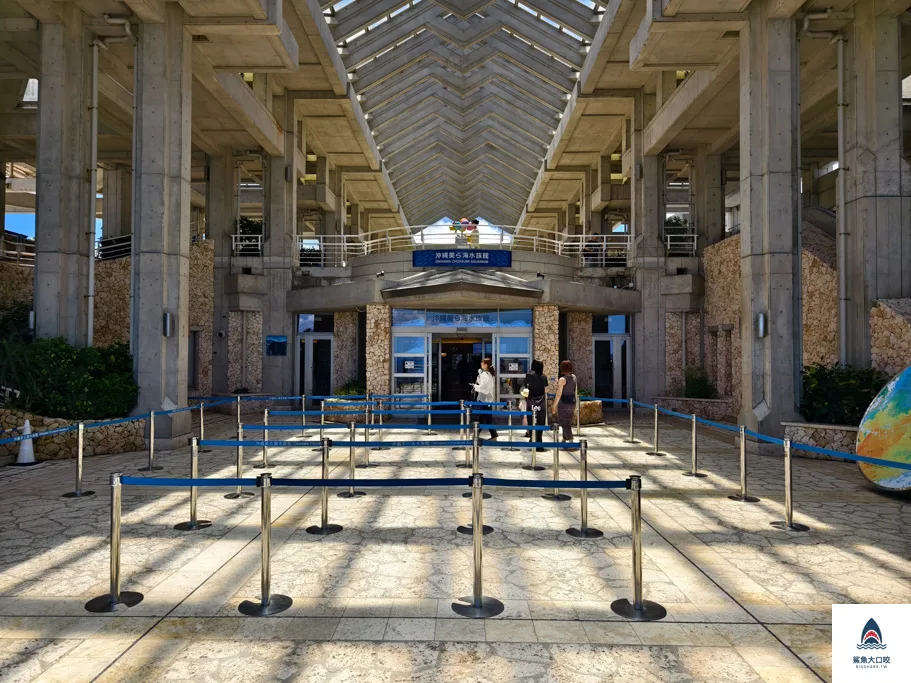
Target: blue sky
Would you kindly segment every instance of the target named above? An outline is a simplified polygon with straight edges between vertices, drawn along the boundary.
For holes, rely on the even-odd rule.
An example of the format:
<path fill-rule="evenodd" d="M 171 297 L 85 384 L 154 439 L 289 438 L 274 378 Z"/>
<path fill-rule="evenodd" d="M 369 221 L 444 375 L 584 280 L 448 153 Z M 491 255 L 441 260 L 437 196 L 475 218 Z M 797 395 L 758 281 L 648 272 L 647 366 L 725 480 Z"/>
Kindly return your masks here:
<path fill-rule="evenodd" d="M 5 216 L 5 229 L 12 232 L 16 232 L 27 236 L 34 239 L 35 231 L 35 214 L 21 213 L 7 213 Z M 101 234 L 102 219 L 96 219 L 96 238 L 100 238 Z"/>

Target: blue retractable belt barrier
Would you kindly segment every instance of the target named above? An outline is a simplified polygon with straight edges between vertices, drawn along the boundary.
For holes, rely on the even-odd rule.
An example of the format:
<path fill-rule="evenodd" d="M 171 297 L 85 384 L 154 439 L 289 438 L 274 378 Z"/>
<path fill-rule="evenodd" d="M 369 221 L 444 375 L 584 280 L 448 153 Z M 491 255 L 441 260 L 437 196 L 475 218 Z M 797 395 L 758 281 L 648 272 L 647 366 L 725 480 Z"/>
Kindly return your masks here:
<path fill-rule="evenodd" d="M 369 441 L 363 442 L 357 441 L 353 442 L 347 441 L 333 441 L 333 447 L 376 447 L 399 448 L 424 447 L 431 448 L 440 447 L 471 446 L 473 441 L 467 440 L 442 440 L 438 441 Z"/>
<path fill-rule="evenodd" d="M 739 433 L 739 427 L 735 427 L 733 426 L 711 421 L 706 419 L 697 417 L 697 423 L 711 427 L 716 428 L 734 433 Z"/>
<path fill-rule="evenodd" d="M 426 430 L 428 425 L 424 424 L 408 424 L 404 425 L 400 424 L 357 424 L 355 428 L 362 429 L 367 428 L 381 430 Z M 466 427 L 463 425 L 454 424 L 456 425 L 432 425 L 433 429 L 441 431 L 458 431 Z"/>
<path fill-rule="evenodd" d="M 485 486 L 494 486 L 524 488 L 543 488 L 550 489 L 554 488 L 567 489 L 606 489 L 629 488 L 627 480 L 605 481 L 581 481 L 575 480 L 565 481 L 543 480 L 522 480 L 491 478 L 484 477 L 483 482 Z"/>
<path fill-rule="evenodd" d="M 491 415 L 496 416 L 527 416 L 529 417 L 533 415 L 533 412 L 529 411 L 477 411 L 481 414 L 485 416 Z"/>
<path fill-rule="evenodd" d="M 448 415 L 460 415 L 464 412 L 460 410 L 439 410 L 435 411 L 431 410 L 389 410 L 383 409 L 385 410 L 374 410 L 370 412 L 375 415 L 397 415 L 424 416 L 429 415 L 433 416 Z"/>
<path fill-rule="evenodd" d="M 225 398 L 226 399 L 216 400 L 205 403 L 205 407 L 212 407 L 234 403 L 236 402 L 235 399 Z"/>
<path fill-rule="evenodd" d="M 659 406 L 658 411 L 663 414 L 687 420 L 691 420 L 693 416 L 666 409 Z"/>
<path fill-rule="evenodd" d="M 14 437 L 10 437 L 0 440 L 0 445 L 3 445 L 11 443 L 16 443 L 28 440 L 70 432 L 78 429 L 78 425 L 74 425 L 41 432 L 34 432 L 31 434 L 24 434 Z"/>
<path fill-rule="evenodd" d="M 86 429 L 88 429 L 100 427 L 109 426 L 143 420 L 147 419 L 147 416 L 143 415 L 143 416 L 132 417 L 84 424 Z"/>
<path fill-rule="evenodd" d="M 904 463 L 891 461 L 852 454 L 842 452 L 799 443 L 792 443 L 792 448 L 829 456 L 841 458 L 853 461 L 863 462 L 869 464 L 904 470 L 911 470 L 911 463 Z"/>
<path fill-rule="evenodd" d="M 364 410 L 342 410 L 340 411 L 269 411 L 271 416 L 314 416 L 351 415 L 364 415 Z"/>
<path fill-rule="evenodd" d="M 753 437 L 761 441 L 781 446 L 784 446 L 784 440 L 771 437 L 755 432 L 751 430 L 745 429 L 745 434 Z"/>
<path fill-rule="evenodd" d="M 455 401 L 423 402 L 411 402 L 407 401 L 403 402 L 384 402 L 384 405 L 391 406 L 395 406 L 399 405 L 411 407 L 444 407 L 459 406 L 461 402 Z"/>
<path fill-rule="evenodd" d="M 588 397 L 580 397 L 580 402 L 591 402 L 612 403 L 627 404 L 628 401 L 623 399 L 608 398 Z"/>
<path fill-rule="evenodd" d="M 204 440 L 197 443 L 201 447 L 273 447 L 285 447 L 289 448 L 308 447 L 317 447 L 321 446 L 321 441 L 296 441 L 274 440 Z"/>
<path fill-rule="evenodd" d="M 119 479 L 122 485 L 154 487 L 187 487 L 191 486 L 204 487 L 256 486 L 256 479 L 220 478 L 213 479 L 201 478 L 148 478 L 124 476 Z"/>
<path fill-rule="evenodd" d="M 647 404 L 637 401 L 633 401 L 634 406 L 649 409 L 653 409 L 654 405 Z"/>
<path fill-rule="evenodd" d="M 475 407 L 505 407 L 509 404 L 505 402 L 488 402 L 466 401 L 464 406 Z"/>
<path fill-rule="evenodd" d="M 243 424 L 243 429 L 246 431 L 301 431 L 302 427 L 300 424 L 295 425 L 277 424 L 264 425 L 260 424 Z M 320 425 L 320 423 L 307 424 L 307 428 L 318 428 L 321 426 L 324 428 L 328 427 L 335 428 L 339 426 L 335 424 L 329 425 Z"/>
<path fill-rule="evenodd" d="M 546 448 L 550 449 L 559 448 L 578 448 L 580 445 L 569 442 L 562 442 L 526 441 L 494 441 L 481 438 L 482 445 L 487 446 L 491 446 L 495 445 L 504 448 Z"/>
<path fill-rule="evenodd" d="M 427 394 L 394 394 L 390 395 L 373 395 L 369 398 L 377 400 L 380 399 L 384 400 L 391 399 L 397 399 L 401 401 L 407 401 L 430 398 Z"/>
<path fill-rule="evenodd" d="M 280 486 L 299 487 L 345 487 L 349 486 L 366 487 L 417 487 L 440 486 L 469 486 L 472 481 L 469 477 L 461 478 L 430 478 L 408 479 L 331 479 L 327 480 L 317 479 L 293 479 L 273 478 L 271 482 L 272 487 Z"/>
<path fill-rule="evenodd" d="M 194 410 L 198 408 L 198 405 L 194 404 L 186 407 L 172 409 L 167 411 L 155 411 L 154 414 L 157 415 L 168 415 L 180 413 Z"/>
<path fill-rule="evenodd" d="M 491 429 L 495 431 L 548 431 L 552 428 L 544 425 L 534 426 L 513 425 L 511 426 L 506 425 L 484 424 L 479 424 L 479 429 Z M 486 417 L 485 413 L 482 417 Z"/>
<path fill-rule="evenodd" d="M 307 396 L 305 397 L 311 400 L 320 401 L 335 399 L 346 400 L 344 399 L 353 400 L 365 399 L 368 398 L 364 395 L 347 395 L 345 396 Z"/>

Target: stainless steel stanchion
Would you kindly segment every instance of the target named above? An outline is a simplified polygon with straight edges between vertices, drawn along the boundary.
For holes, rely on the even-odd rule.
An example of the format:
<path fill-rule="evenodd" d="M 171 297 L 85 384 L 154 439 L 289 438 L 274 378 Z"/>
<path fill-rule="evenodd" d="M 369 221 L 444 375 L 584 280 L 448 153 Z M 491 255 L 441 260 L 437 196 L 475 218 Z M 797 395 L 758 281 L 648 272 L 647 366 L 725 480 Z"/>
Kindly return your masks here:
<path fill-rule="evenodd" d="M 475 472 L 472 476 L 472 516 L 474 575 L 472 595 L 459 598 L 458 602 L 452 602 L 452 608 L 455 613 L 465 617 L 480 618 L 496 616 L 504 611 L 504 606 L 502 602 L 494 598 L 483 596 L 482 591 L 483 536 L 486 532 L 483 522 L 483 475 Z"/>
<path fill-rule="evenodd" d="M 236 478 L 240 480 L 243 476 L 243 448 L 242 444 L 244 435 L 243 425 L 239 423 L 237 437 L 238 444 L 236 448 Z M 252 497 L 255 493 L 247 491 L 243 491 L 241 486 L 237 485 L 235 492 L 225 495 L 224 498 L 229 499 L 236 499 Z"/>
<path fill-rule="evenodd" d="M 561 494 L 556 484 L 552 493 L 544 494 L 542 498 L 556 502 L 561 502 L 571 500 L 571 496 L 567 494 Z M 559 448 L 553 447 L 553 479 L 555 482 L 559 480 Z M 553 424 L 552 430 L 554 445 L 558 442 L 557 430 L 558 426 Z"/>
<path fill-rule="evenodd" d="M 664 456 L 665 454 L 660 452 L 659 447 L 659 414 L 658 405 L 654 403 L 654 417 L 653 450 L 645 452 L 647 455 L 660 456 Z"/>
<path fill-rule="evenodd" d="M 464 407 L 464 417 L 463 421 L 464 427 L 460 432 L 463 440 L 468 440 L 471 438 L 469 434 L 469 426 L 471 423 L 471 408 L 470 407 Z M 473 447 L 458 447 L 465 451 L 465 461 L 456 465 L 457 468 L 463 469 L 472 467 L 472 459 Z M 462 405 L 464 406 L 464 401 L 462 401 Z"/>
<path fill-rule="evenodd" d="M 269 468 L 268 459 L 268 446 L 266 445 L 269 439 L 269 432 L 268 428 L 269 420 L 269 410 L 264 408 L 263 420 L 264 428 L 263 432 L 262 463 L 252 466 L 256 469 L 265 469 Z"/>
<path fill-rule="evenodd" d="M 204 403 L 200 401 L 199 408 L 199 441 L 201 442 L 205 440 L 204 413 Z M 207 448 L 199 448 L 197 452 L 204 453 L 208 453 L 212 451 Z"/>
<path fill-rule="evenodd" d="M 432 429 L 432 406 L 428 405 L 427 408 L 427 428 L 424 434 L 427 435 L 437 435 Z M 430 403 L 430 401 L 427 402 Z"/>
<path fill-rule="evenodd" d="M 682 473 L 684 476 L 688 476 L 696 478 L 703 478 L 707 476 L 707 474 L 699 472 L 697 458 L 698 451 L 697 446 L 697 417 L 694 413 L 691 417 L 691 471 Z"/>
<path fill-rule="evenodd" d="M 598 538 L 604 536 L 602 531 L 588 526 L 588 490 L 583 487 L 580 491 L 581 520 L 580 527 L 567 529 L 566 533 L 572 537 L 585 539 Z M 587 440 L 580 440 L 580 478 L 583 482 L 588 481 L 587 454 Z"/>
<path fill-rule="evenodd" d="M 629 434 L 628 439 L 624 440 L 625 443 L 635 444 L 640 442 L 634 437 L 634 410 L 635 408 L 633 399 L 629 397 L 628 401 L 629 409 Z"/>
<path fill-rule="evenodd" d="M 155 436 L 154 419 L 155 411 L 150 411 L 148 419 L 149 430 L 148 462 L 147 466 L 138 470 L 142 472 L 148 472 L 159 471 L 163 469 L 162 467 L 154 464 L 154 442 Z"/>
<path fill-rule="evenodd" d="M 379 422 L 378 427 L 375 431 L 377 432 L 378 441 L 382 443 L 384 440 L 384 402 L 381 400 L 378 401 L 378 410 L 376 411 L 379 416 Z M 376 446 L 371 449 L 377 451 L 390 449 L 388 447 L 380 445 L 381 446 Z"/>
<path fill-rule="evenodd" d="M 536 412 L 533 407 L 532 412 L 533 417 L 531 426 L 533 431 L 531 433 L 531 442 L 532 446 L 531 451 L 531 464 L 522 466 L 522 470 L 533 471 L 542 471 L 547 468 L 537 464 L 537 443 L 539 438 L 543 441 L 544 435 L 542 431 L 534 429 L 538 427 L 538 419 L 536 416 L 541 414 L 541 410 Z M 545 395 L 543 408 L 544 414 L 544 423 L 546 427 L 546 397 Z"/>
<path fill-rule="evenodd" d="M 85 604 L 85 609 L 90 612 L 97 613 L 108 613 L 134 606 L 143 600 L 143 593 L 120 590 L 121 552 L 121 523 L 122 489 L 121 481 L 122 473 L 113 473 L 110 478 L 111 491 L 110 542 L 110 589 L 109 593 L 92 599 Z"/>
<path fill-rule="evenodd" d="M 198 520 L 197 516 L 198 488 L 195 484 L 190 487 L 190 520 L 175 525 L 174 529 L 182 531 L 191 531 L 203 529 L 211 526 L 213 522 L 206 520 Z M 198 478 L 198 442 L 195 438 L 191 440 L 191 461 L 190 476 L 193 480 Z"/>
<path fill-rule="evenodd" d="M 242 423 L 241 412 L 241 396 L 237 394 L 236 401 L 236 423 L 239 429 Z"/>
<path fill-rule="evenodd" d="M 94 491 L 82 491 L 83 473 L 84 441 L 84 424 L 79 422 L 77 428 L 77 447 L 76 470 L 76 485 L 74 491 L 62 494 L 62 497 L 72 498 L 75 497 L 85 497 L 95 495 Z"/>
<path fill-rule="evenodd" d="M 260 601 L 243 601 L 238 608 L 241 613 L 248 616 L 268 616 L 282 612 L 290 608 L 293 603 L 292 599 L 285 595 L 271 593 L 271 473 L 262 473 L 257 479 L 257 485 L 260 489 L 261 495 L 261 596 Z"/>
<path fill-rule="evenodd" d="M 577 436 L 581 437 L 582 435 L 581 415 L 582 405 L 580 399 L 578 388 L 578 382 L 577 384 L 575 394 L 575 410 L 576 418 Z"/>
<path fill-rule="evenodd" d="M 471 449 L 472 457 L 473 476 L 479 475 L 479 456 L 481 440 L 479 434 L 479 423 L 475 422 L 472 425 L 472 445 Z M 466 535 L 473 535 L 473 524 L 461 525 L 457 527 L 457 532 Z M 488 525 L 483 525 L 483 534 L 488 534 L 493 532 L 494 528 Z M 462 494 L 463 498 L 474 498 L 474 490 Z M 480 495 L 485 499 L 489 499 L 491 495 L 483 491 Z"/>
<path fill-rule="evenodd" d="M 355 468 L 362 469 L 377 467 L 377 465 L 370 462 L 369 454 L 371 449 L 366 445 L 369 441 L 370 424 L 374 418 L 371 409 L 369 412 L 369 418 L 364 425 L 364 441 L 365 445 L 364 450 L 364 462 L 355 466 L 357 467 Z"/>
<path fill-rule="evenodd" d="M 301 404 L 301 437 L 304 438 L 306 429 L 306 414 L 305 416 L 306 408 L 306 396 L 302 394 L 300 398 Z"/>
<path fill-rule="evenodd" d="M 791 443 L 790 438 L 784 438 L 784 469 L 785 479 L 784 502 L 785 521 L 774 521 L 770 523 L 773 527 L 784 530 L 802 532 L 809 531 L 809 527 L 793 521 L 792 477 L 792 466 Z"/>
<path fill-rule="evenodd" d="M 329 493 L 328 486 L 329 470 L 328 465 L 331 441 L 328 437 L 321 440 L 322 460 L 322 467 L 321 478 L 323 482 L 321 493 L 321 522 L 319 526 L 314 525 L 307 528 L 306 533 L 313 535 L 329 535 L 337 533 L 343 530 L 342 526 L 335 524 L 329 524 L 328 519 L 328 507 Z"/>
<path fill-rule="evenodd" d="M 467 423 L 465 418 L 467 409 L 464 400 L 460 400 L 459 403 L 460 416 L 459 417 L 461 428 L 459 432 L 459 440 L 467 440 Z M 463 446 L 456 446 L 451 449 L 457 451 L 463 450 L 467 452 L 469 449 Z M 463 467 L 468 465 L 457 465 L 457 467 Z"/>
<path fill-rule="evenodd" d="M 633 586 L 634 598 L 632 602 L 627 599 L 619 599 L 612 602 L 611 607 L 613 612 L 628 619 L 638 621 L 653 621 L 663 619 L 667 614 L 666 609 L 659 604 L 642 598 L 642 550 L 641 527 L 641 476 L 634 475 L 629 478 L 629 484 L 631 492 L 631 513 L 632 527 L 631 531 L 633 574 Z"/>
<path fill-rule="evenodd" d="M 508 417 L 509 435 L 509 440 L 512 441 L 514 440 L 514 433 L 511 428 L 513 425 L 513 418 L 512 414 L 514 405 L 514 401 L 510 399 L 507 404 L 507 411 L 511 413 Z M 511 446 L 502 449 L 508 451 L 520 451 L 521 449 L 515 446 Z"/>
<path fill-rule="evenodd" d="M 349 450 L 349 479 L 355 480 L 355 468 L 356 470 L 355 458 L 356 422 L 352 421 L 349 428 L 349 439 L 350 443 Z M 336 497 L 343 498 L 349 498 L 360 497 L 367 494 L 363 491 L 356 491 L 352 483 L 347 491 L 339 492 Z"/>
<path fill-rule="evenodd" d="M 321 442 L 324 437 L 325 413 L 325 400 L 320 402 L 320 408 L 319 410 L 320 416 L 318 428 L 318 437 Z M 312 452 L 321 452 L 322 448 L 320 446 L 315 448 L 311 449 Z"/>
<path fill-rule="evenodd" d="M 740 455 L 740 495 L 729 495 L 729 499 L 741 502 L 755 503 L 761 500 L 757 497 L 748 495 L 747 478 L 746 445 L 745 427 L 741 425 L 739 437 Z"/>

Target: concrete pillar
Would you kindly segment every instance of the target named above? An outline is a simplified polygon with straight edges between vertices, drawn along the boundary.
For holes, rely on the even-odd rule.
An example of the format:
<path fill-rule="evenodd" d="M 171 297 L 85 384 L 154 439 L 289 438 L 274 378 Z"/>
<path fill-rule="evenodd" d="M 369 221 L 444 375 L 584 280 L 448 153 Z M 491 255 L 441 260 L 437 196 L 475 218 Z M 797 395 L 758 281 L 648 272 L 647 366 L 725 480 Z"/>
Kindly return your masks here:
<path fill-rule="evenodd" d="M 641 294 L 641 311 L 634 315 L 634 341 L 635 395 L 645 402 L 663 394 L 665 387 L 665 328 L 666 324 L 664 302 L 659 292 L 660 279 L 665 273 L 665 250 L 663 245 L 664 205 L 664 157 L 643 155 L 642 135 L 646 119 L 649 118 L 655 100 L 640 94 L 635 101 L 630 137 L 632 158 L 631 196 L 632 263 L 636 270 L 636 285 Z"/>
<path fill-rule="evenodd" d="M 578 226 L 576 214 L 576 204 L 575 200 L 570 200 L 567 204 L 565 209 L 566 215 L 566 221 L 565 226 L 567 235 L 572 235 L 577 233 L 577 226 Z"/>
<path fill-rule="evenodd" d="M 593 371 L 592 313 L 570 311 L 567 315 L 569 358 L 574 363 L 574 369 L 580 388 L 588 389 L 594 394 L 595 389 Z"/>
<path fill-rule="evenodd" d="M 657 81 L 656 84 L 656 110 L 661 108 L 670 96 L 675 91 L 677 84 L 676 71 L 661 71 L 656 74 Z"/>
<path fill-rule="evenodd" d="M 799 348 L 800 312 L 795 302 L 800 271 L 797 249 L 798 217 L 797 119 L 798 113 L 796 91 L 798 62 L 795 25 L 792 19 L 769 19 L 768 14 L 772 0 L 754 0 L 747 9 L 748 25 L 740 35 L 740 189 L 743 214 L 741 222 L 741 288 L 742 392 L 741 423 L 751 430 L 778 437 L 783 435 L 782 421 L 796 420 L 797 379 L 800 368 Z M 760 315 L 767 319 L 767 335 L 759 339 L 754 328 Z"/>
<path fill-rule="evenodd" d="M 135 297 L 132 326 L 135 371 L 140 390 L 136 413 L 186 405 L 187 393 L 190 181 L 191 143 L 192 49 L 190 33 L 184 29 L 184 12 L 177 3 L 165 5 L 165 21 L 160 24 L 141 24 L 137 119 L 134 130 L 138 175 L 134 209 L 138 216 L 138 235 L 134 238 L 133 275 Z M 191 425 L 189 412 L 156 420 L 156 438 L 175 446 L 184 444 Z M 170 336 L 165 336 L 163 319 L 168 314 L 172 320 Z"/>
<path fill-rule="evenodd" d="M 597 178 L 598 172 L 589 168 L 583 172 L 581 210 L 582 214 L 580 222 L 582 226 L 582 234 L 589 235 L 601 232 L 600 217 L 600 213 L 592 210 L 592 195 Z"/>
<path fill-rule="evenodd" d="M 707 146 L 699 145 L 695 167 L 695 222 L 699 237 L 698 244 L 700 256 L 703 249 L 722 240 L 725 234 L 724 215 L 724 170 L 721 155 L 709 155 Z"/>
<path fill-rule="evenodd" d="M 846 46 L 846 152 L 847 170 L 845 201 L 847 242 L 845 253 L 847 294 L 846 315 L 846 360 L 850 365 L 870 366 L 870 313 L 876 299 L 911 298 L 911 174 L 908 163 L 903 157 L 902 54 L 902 29 L 899 18 L 882 13 L 887 3 L 869 0 L 856 4 Z"/>
<path fill-rule="evenodd" d="M 229 306 L 225 286 L 225 279 L 230 273 L 232 248 L 231 237 L 234 231 L 236 211 L 235 204 L 236 170 L 231 149 L 225 149 L 220 155 L 208 157 L 208 173 L 206 189 L 207 224 L 207 240 L 214 240 L 214 311 L 213 328 L 212 391 L 218 393 L 224 393 L 233 390 L 228 385 L 228 320 Z"/>
<path fill-rule="evenodd" d="M 819 163 L 810 163 L 806 169 L 801 171 L 801 198 L 802 206 L 809 207 L 814 207 L 819 206 L 819 185 L 818 181 Z"/>
<path fill-rule="evenodd" d="M 361 212 L 360 205 L 356 203 L 352 203 L 350 207 L 350 222 L 349 233 L 352 235 L 359 235 L 361 232 Z"/>
<path fill-rule="evenodd" d="M 357 333 L 358 321 L 358 311 L 339 311 L 334 314 L 333 361 L 334 388 L 338 388 L 350 381 L 357 379 L 358 359 L 358 337 Z"/>
<path fill-rule="evenodd" d="M 296 144 L 294 110 L 294 99 L 276 96 L 273 100 L 273 114 L 284 130 L 284 157 L 268 157 L 267 164 L 264 213 L 267 238 L 265 242 L 263 263 L 265 279 L 265 293 L 263 297 L 263 335 L 286 336 L 291 350 L 296 337 L 293 315 L 286 310 L 285 300 L 292 283 L 292 256 L 296 252 L 295 235 L 297 220 L 297 178 L 294 172 L 294 152 Z M 276 395 L 292 395 L 294 387 L 293 367 L 295 358 L 290 351 L 287 356 L 263 356 L 262 386 L 264 392 Z"/>
<path fill-rule="evenodd" d="M 105 168 L 103 172 L 102 229 L 102 234 L 105 238 L 129 235 L 131 231 L 132 173 L 130 168 L 118 165 L 110 168 Z"/>
<path fill-rule="evenodd" d="M 267 109 L 271 110 L 273 106 L 273 97 L 271 79 L 270 73 L 255 73 L 253 80 L 253 92 L 256 99 L 262 103 Z"/>
<path fill-rule="evenodd" d="M 40 24 L 40 59 L 37 156 L 36 254 L 34 275 L 36 335 L 43 338 L 63 337 L 72 345 L 85 346 L 87 342 L 88 266 L 94 240 L 88 233 L 88 168 L 90 161 L 90 65 L 89 37 L 83 26 L 84 14 L 73 2 L 59 5 L 63 24 Z"/>

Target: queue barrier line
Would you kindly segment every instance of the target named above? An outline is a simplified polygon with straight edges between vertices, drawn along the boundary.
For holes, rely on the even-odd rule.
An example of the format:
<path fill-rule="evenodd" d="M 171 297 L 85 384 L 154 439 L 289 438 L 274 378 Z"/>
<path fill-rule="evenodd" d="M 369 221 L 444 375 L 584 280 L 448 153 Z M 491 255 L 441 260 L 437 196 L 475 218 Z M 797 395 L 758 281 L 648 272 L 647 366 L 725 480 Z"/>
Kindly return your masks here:
<path fill-rule="evenodd" d="M 460 406 L 460 401 L 448 401 L 426 402 L 401 402 L 401 403 L 390 401 L 384 401 L 384 405 L 394 406 L 399 405 L 418 407 L 443 407 Z"/>
<path fill-rule="evenodd" d="M 192 486 L 215 487 L 256 486 L 256 479 L 252 478 L 150 478 L 121 476 L 120 481 L 123 485 L 147 487 L 188 487 Z"/>
<path fill-rule="evenodd" d="M 664 414 L 682 419 L 689 420 L 691 419 L 691 415 L 681 413 L 668 409 L 663 408 L 659 406 L 658 408 L 659 412 Z"/>
<path fill-rule="evenodd" d="M 243 423 L 244 430 L 257 431 L 301 431 L 301 425 L 260 424 L 251 424 Z M 347 424 L 341 425 L 338 423 L 314 423 L 307 425 L 307 429 L 338 429 L 342 427 L 348 428 Z"/>
<path fill-rule="evenodd" d="M 486 416 L 492 415 L 495 416 L 514 416 L 531 417 L 534 413 L 531 411 L 511 411 L 507 410 L 505 411 L 476 411 L 478 414 Z"/>
<path fill-rule="evenodd" d="M 332 441 L 331 447 L 352 447 L 356 448 L 360 447 L 377 448 L 420 448 L 451 447 L 462 446 L 469 447 L 474 443 L 470 440 L 441 440 L 439 441 Z"/>
<path fill-rule="evenodd" d="M 587 481 L 571 480 L 520 480 L 484 477 L 483 482 L 485 486 L 494 486 L 508 488 L 552 488 L 557 487 L 563 489 L 630 489 L 630 480 Z"/>
<path fill-rule="evenodd" d="M 463 410 L 403 410 L 405 409 L 391 410 L 384 409 L 382 410 L 372 410 L 371 413 L 375 415 L 393 415 L 428 416 L 451 415 L 459 415 L 463 414 Z"/>
<path fill-rule="evenodd" d="M 297 448 L 308 447 L 313 448 L 321 445 L 321 441 L 297 441 L 275 440 L 204 440 L 197 443 L 201 447 L 229 447 L 233 448 L 254 447 L 282 447 Z"/>
<path fill-rule="evenodd" d="M 527 449 L 531 448 L 538 449 L 559 449 L 574 448 L 576 449 L 580 447 L 580 443 L 564 442 L 556 442 L 518 441 L 520 442 L 512 441 L 487 440 L 481 439 L 481 445 L 494 446 L 498 448 L 504 448 Z"/>
<path fill-rule="evenodd" d="M 298 417 L 305 416 L 313 416 L 317 417 L 321 416 L 342 415 L 363 415 L 365 411 L 361 410 L 324 411 L 313 410 L 311 411 L 269 411 L 269 416 L 294 416 Z"/>
<path fill-rule="evenodd" d="M 367 395 L 355 395 L 337 396 L 328 395 L 324 396 L 307 396 L 308 399 L 316 401 L 322 401 L 336 399 L 352 399 L 350 400 L 368 399 Z M 297 397 L 298 401 L 301 397 Z"/>
<path fill-rule="evenodd" d="M 608 398 L 586 397 L 580 397 L 580 402 L 593 402 L 610 403 L 626 405 L 629 400 L 622 399 Z"/>
<path fill-rule="evenodd" d="M 358 486 L 379 488 L 386 487 L 427 487 L 470 486 L 470 476 L 460 478 L 428 478 L 406 479 L 339 479 L 306 479 L 272 478 L 272 486 L 301 487 L 339 487 Z"/>
<path fill-rule="evenodd" d="M 894 462 L 852 454 L 845 453 L 838 451 L 809 445 L 792 442 L 791 447 L 796 450 L 802 450 L 818 454 L 841 458 L 873 465 L 882 466 L 905 470 L 911 470 L 911 463 Z"/>
<path fill-rule="evenodd" d="M 369 424 L 355 424 L 356 429 L 386 430 L 407 430 L 416 431 L 426 429 L 426 424 Z M 442 431 L 459 431 L 463 429 L 463 425 L 433 425 L 434 429 Z"/>
<path fill-rule="evenodd" d="M 429 398 L 429 395 L 425 394 L 392 394 L 384 395 L 380 394 L 370 395 L 370 399 L 381 399 L 385 400 L 390 399 L 397 399 L 407 401 L 423 398 Z"/>
<path fill-rule="evenodd" d="M 485 429 L 497 431 L 552 431 L 552 426 L 544 425 L 535 425 L 531 426 L 517 425 L 503 425 L 479 423 L 479 429 Z M 487 413 L 483 413 L 479 416 L 486 417 Z"/>
<path fill-rule="evenodd" d="M 18 443 L 24 441 L 31 440 L 43 437 L 56 435 L 78 430 L 78 424 L 73 425 L 67 426 L 41 432 L 34 432 L 30 434 L 24 434 L 17 436 L 0 439 L 0 445 L 4 445 L 14 443 Z"/>
<path fill-rule="evenodd" d="M 509 403 L 505 402 L 488 402 L 466 401 L 464 405 L 468 407 L 507 407 Z"/>
<path fill-rule="evenodd" d="M 721 429 L 721 430 L 739 434 L 740 430 L 739 427 L 728 425 L 697 417 L 696 419 L 698 423 L 712 428 Z"/>

